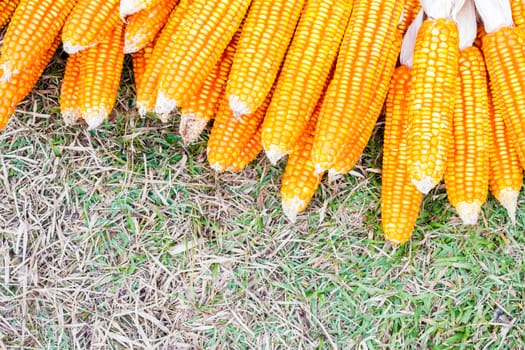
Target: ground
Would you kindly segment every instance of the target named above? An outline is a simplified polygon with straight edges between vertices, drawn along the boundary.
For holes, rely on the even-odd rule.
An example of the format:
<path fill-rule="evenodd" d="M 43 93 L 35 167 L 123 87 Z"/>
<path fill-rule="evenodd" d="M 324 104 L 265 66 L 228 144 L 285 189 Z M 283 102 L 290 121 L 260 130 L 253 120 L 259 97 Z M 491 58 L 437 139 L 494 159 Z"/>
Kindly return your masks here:
<path fill-rule="evenodd" d="M 165 125 L 153 117 L 140 119 L 133 108 L 133 86 L 127 67 L 115 114 L 99 131 L 86 131 L 84 126 L 65 127 L 58 113 L 57 102 L 64 61 L 58 56 L 0 137 L 0 349 L 326 349 L 424 349 L 525 349 L 525 220 L 521 196 L 516 226 L 511 225 L 503 209 L 490 197 L 477 226 L 462 227 L 441 186 L 426 196 L 412 241 L 398 248 L 384 242 L 379 219 L 380 173 L 382 126 L 380 122 L 356 172 L 329 185 L 325 180 L 306 212 L 293 225 L 283 217 L 278 194 L 283 165 L 273 167 L 261 156 L 241 174 L 215 174 L 206 163 L 206 134 L 195 144 L 185 147 L 178 136 L 176 122 Z"/>

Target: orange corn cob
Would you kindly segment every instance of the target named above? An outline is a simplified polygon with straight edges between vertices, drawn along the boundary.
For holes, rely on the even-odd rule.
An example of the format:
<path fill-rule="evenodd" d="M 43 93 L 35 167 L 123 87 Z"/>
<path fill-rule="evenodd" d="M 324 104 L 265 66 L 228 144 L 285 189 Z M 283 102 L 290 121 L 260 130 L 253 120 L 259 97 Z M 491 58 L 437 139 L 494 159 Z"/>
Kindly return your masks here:
<path fill-rule="evenodd" d="M 411 80 L 411 70 L 406 66 L 399 66 L 395 71 L 391 81 L 386 101 L 386 109 L 383 156 L 381 199 L 381 218 L 384 234 L 386 239 L 396 244 L 404 244 L 411 236 L 420 210 L 422 195 L 412 184 L 408 171 L 409 149 L 407 144 L 408 138 L 408 127 L 409 123 L 407 109 Z"/>
<path fill-rule="evenodd" d="M 316 174 L 314 164 L 311 159 L 311 153 L 317 121 L 321 106 L 321 100 L 315 108 L 303 133 L 290 153 L 287 162 L 281 185 L 280 193 L 283 211 L 286 216 L 291 222 L 295 222 L 298 213 L 303 211 L 307 207 L 316 191 L 322 178 L 322 174 Z"/>
<path fill-rule="evenodd" d="M 513 21 L 516 26 L 522 26 L 525 22 L 525 1 L 521 0 L 510 0 L 512 12 Z"/>
<path fill-rule="evenodd" d="M 226 98 L 222 98 L 211 132 L 208 142 L 207 153 L 208 161 L 211 167 L 218 172 L 229 171 L 236 168 L 236 160 L 249 141 L 259 128 L 265 115 L 268 106 L 271 99 L 271 91 L 261 106 L 253 114 L 241 119 L 236 118 L 230 108 Z"/>
<path fill-rule="evenodd" d="M 112 109 L 117 97 L 124 57 L 123 48 L 123 24 L 118 24 L 112 31 L 108 37 L 98 44 L 85 50 L 81 57 L 82 59 L 80 70 L 81 87 L 80 88 L 80 112 L 82 117 L 91 129 L 98 127 L 108 116 Z"/>
<path fill-rule="evenodd" d="M 21 0 L 13 15 L 4 37 L 0 52 L 0 73 L 0 81 L 10 80 L 12 75 L 25 70 L 37 62 L 38 58 L 48 52 L 72 8 L 77 0 L 42 0 L 38 1 L 30 0 Z"/>
<path fill-rule="evenodd" d="M 260 126 L 248 141 L 241 151 L 239 155 L 234 159 L 232 159 L 232 162 L 228 169 L 231 172 L 238 172 L 243 170 L 247 165 L 253 161 L 262 150 L 261 135 L 261 129 Z"/>
<path fill-rule="evenodd" d="M 194 0 L 190 6 L 186 15 L 182 20 L 179 28 L 172 39 L 175 50 L 171 51 L 164 65 L 163 73 L 160 79 L 155 111 L 160 114 L 166 114 L 183 104 L 198 91 L 218 60 L 240 25 L 250 4 L 250 0 L 239 0 L 235 1 L 223 0 Z"/>
<path fill-rule="evenodd" d="M 21 0 L 0 0 L 0 29 L 2 29 L 9 21 L 20 1 Z"/>
<path fill-rule="evenodd" d="M 267 157 L 275 164 L 282 157 L 293 149 L 296 142 L 303 132 L 322 92 L 324 85 L 337 54 L 346 26 L 352 10 L 352 3 L 345 0 L 308 0 L 302 14 L 291 45 L 286 56 L 282 72 L 278 79 L 276 89 L 263 124 L 262 138 Z"/>
<path fill-rule="evenodd" d="M 517 153 L 506 129 L 499 105 L 495 100 L 496 96 L 489 95 L 489 105 L 490 111 L 489 116 L 491 129 L 491 133 L 489 137 L 489 187 L 491 192 L 507 211 L 512 222 L 515 223 L 515 215 L 519 193 L 523 184 L 523 171 L 520 165 Z"/>
<path fill-rule="evenodd" d="M 489 163 L 489 146 L 488 142 L 489 124 L 488 84 L 483 56 L 479 48 L 472 46 L 461 51 L 459 58 L 459 66 L 456 93 L 456 98 L 453 116 L 453 135 L 446 166 L 445 175 L 445 184 L 449 201 L 456 209 L 464 224 L 469 225 L 476 224 L 482 205 L 486 200 L 488 189 Z"/>
<path fill-rule="evenodd" d="M 132 54 L 133 74 L 135 83 L 135 87 L 138 92 L 142 87 L 143 79 L 146 67 L 150 60 L 153 53 L 154 46 L 154 42 L 149 42 L 144 48 L 139 51 Z"/>
<path fill-rule="evenodd" d="M 64 51 L 70 54 L 83 50 L 100 42 L 110 35 L 112 30 L 121 20 L 119 16 L 119 0 L 79 0 L 71 13 L 68 17 L 63 29 L 62 38 Z"/>
<path fill-rule="evenodd" d="M 414 51 L 413 78 L 409 101 L 410 129 L 408 136 L 408 143 L 410 151 L 409 172 L 412 181 L 422 193 L 426 193 L 441 181 L 444 173 L 448 148 L 451 140 L 452 119 L 457 76 L 459 53 L 459 44 L 458 31 L 455 23 L 446 19 L 427 20 L 423 23 L 418 33 Z"/>
<path fill-rule="evenodd" d="M 144 48 L 149 43 L 153 41 L 157 34 L 166 23 L 173 9 L 179 0 L 163 0 L 148 10 L 143 10 L 129 17 L 126 21 L 127 23 L 125 29 L 125 40 L 124 53 L 130 53 L 136 52 Z"/>
<path fill-rule="evenodd" d="M 0 130 L 5 128 L 10 117 L 15 111 L 17 104 L 23 100 L 31 91 L 35 85 L 52 58 L 60 42 L 59 37 L 58 36 L 43 55 L 37 57 L 35 63 L 18 74 L 13 76 L 11 80 L 9 81 L 0 82 Z"/>
<path fill-rule="evenodd" d="M 218 110 L 220 101 L 223 97 L 226 84 L 240 34 L 240 31 L 237 31 L 210 74 L 206 79 L 197 93 L 188 100 L 185 104 L 181 106 L 181 115 L 179 131 L 185 144 L 195 141 L 204 129 L 209 121 L 214 117 Z"/>
<path fill-rule="evenodd" d="M 140 11 L 147 10 L 152 8 L 162 2 L 164 0 L 120 0 L 120 4 L 119 11 L 122 18 L 126 16 L 131 15 Z"/>
<path fill-rule="evenodd" d="M 506 127 L 509 129 L 509 133 L 515 145 L 520 161 L 522 168 L 525 164 L 525 97 L 525 53 L 523 49 L 525 45 L 525 38 L 521 37 L 516 28 L 504 27 L 495 32 L 489 33 L 483 37 L 482 47 L 491 83 L 491 88 L 497 96 L 496 100 L 501 103 L 500 104 Z"/>
<path fill-rule="evenodd" d="M 401 20 L 398 26 L 399 31 L 403 34 L 405 33 L 410 25 L 414 20 L 418 14 L 421 9 L 421 4 L 420 0 L 405 0 L 404 3 L 402 15 Z"/>
<path fill-rule="evenodd" d="M 79 97 L 80 86 L 79 81 L 81 81 L 80 72 L 80 65 L 82 60 L 80 57 L 84 53 L 76 53 L 78 54 L 69 55 L 67 59 L 64 76 L 62 81 L 60 93 L 60 111 L 64 120 L 67 125 L 71 125 L 81 118 L 79 108 L 80 104 Z"/>
<path fill-rule="evenodd" d="M 396 62 L 399 55 L 402 40 L 401 33 L 397 31 L 393 36 L 393 41 L 387 56 L 387 62 L 383 69 L 379 78 L 379 84 L 375 96 L 371 102 L 365 116 L 360 120 L 356 120 L 356 126 L 354 131 L 349 137 L 344 146 L 343 151 L 336 161 L 329 170 L 329 180 L 331 183 L 334 179 L 351 171 L 359 160 L 371 136 L 384 104 Z"/>
<path fill-rule="evenodd" d="M 334 77 L 328 88 L 326 97 L 321 108 L 316 134 L 312 151 L 312 157 L 318 172 L 328 170 L 336 161 L 343 151 L 344 145 L 356 129 L 359 120 L 364 118 L 381 82 L 379 81 L 381 73 L 388 62 L 388 53 L 395 37 L 399 35 L 397 28 L 401 15 L 403 2 L 391 0 L 387 1 L 374 0 L 368 1 L 356 0 L 349 24 L 346 31 L 339 54 Z"/>
<path fill-rule="evenodd" d="M 249 115 L 261 105 L 272 87 L 280 66 L 291 40 L 302 9 L 306 0 L 297 0 L 293 1 L 283 0 L 268 1 L 264 0 L 253 0 L 245 22 L 226 88 L 226 94 L 229 100 L 230 107 L 236 116 Z"/>
<path fill-rule="evenodd" d="M 144 84 L 141 84 L 141 88 L 137 90 L 136 104 L 140 115 L 144 115 L 148 112 L 152 112 L 154 108 L 157 95 L 158 82 L 165 63 L 170 52 L 176 49 L 174 41 L 172 39 L 179 28 L 180 23 L 192 2 L 192 0 L 181 0 L 174 10 L 170 14 L 168 21 L 157 38 L 151 58 L 144 73 Z"/>

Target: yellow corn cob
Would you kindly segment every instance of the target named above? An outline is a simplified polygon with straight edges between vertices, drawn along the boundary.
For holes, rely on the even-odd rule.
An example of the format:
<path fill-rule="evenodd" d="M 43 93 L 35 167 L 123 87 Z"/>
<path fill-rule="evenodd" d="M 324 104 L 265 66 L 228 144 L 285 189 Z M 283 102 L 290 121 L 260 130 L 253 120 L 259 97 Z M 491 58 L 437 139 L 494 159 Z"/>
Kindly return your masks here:
<path fill-rule="evenodd" d="M 35 59 L 35 63 L 18 74 L 13 76 L 10 81 L 0 82 L 0 130 L 5 128 L 10 117 L 15 111 L 17 104 L 23 100 L 31 91 L 46 67 L 51 60 L 60 42 L 60 38 L 56 36 L 55 40 L 43 54 Z"/>
<path fill-rule="evenodd" d="M 158 82 L 165 63 L 170 52 L 176 49 L 174 41 L 172 39 L 179 28 L 180 23 L 192 2 L 192 0 L 181 0 L 174 10 L 170 14 L 168 21 L 157 38 L 151 58 L 147 65 L 144 74 L 144 82 L 137 91 L 136 103 L 140 115 L 144 115 L 148 112 L 152 112 L 155 106 L 155 102 L 157 98 L 157 94 Z"/>
<path fill-rule="evenodd" d="M 499 105 L 495 100 L 496 96 L 489 95 L 489 103 L 490 111 L 489 116 L 491 129 L 491 133 L 489 139 L 489 187 L 491 192 L 507 211 L 512 222 L 515 223 L 515 215 L 519 193 L 523 184 L 523 171 L 520 165 L 517 153 L 506 129 Z"/>
<path fill-rule="evenodd" d="M 85 49 L 102 41 L 105 37 L 109 36 L 112 30 L 121 20 L 119 16 L 119 0 L 79 0 L 71 13 L 68 17 L 63 29 L 62 35 L 63 47 L 67 53 L 72 54 Z"/>
<path fill-rule="evenodd" d="M 521 0 L 510 0 L 513 20 L 516 26 L 522 26 L 525 22 L 525 1 Z"/>
<path fill-rule="evenodd" d="M 81 57 L 80 76 L 81 81 L 80 94 L 80 112 L 82 117 L 91 129 L 95 128 L 102 124 L 103 120 L 107 118 L 112 109 L 117 97 L 124 57 L 123 48 L 123 24 L 117 24 L 108 37 L 98 44 L 85 50 Z"/>
<path fill-rule="evenodd" d="M 122 18 L 126 16 L 131 15 L 140 11 L 149 10 L 164 0 L 121 0 L 119 9 L 120 15 Z"/>
<path fill-rule="evenodd" d="M 81 118 L 79 108 L 80 104 L 79 97 L 80 86 L 79 81 L 81 81 L 80 72 L 80 64 L 82 60 L 80 56 L 84 54 L 82 52 L 76 54 L 70 55 L 67 59 L 64 76 L 61 86 L 60 95 L 60 111 L 64 120 L 67 125 L 71 125 Z"/>
<path fill-rule="evenodd" d="M 349 136 L 353 134 L 357 126 L 356 122 L 364 118 L 381 82 L 379 81 L 381 73 L 388 62 L 388 53 L 394 41 L 393 37 L 399 35 L 397 28 L 401 16 L 403 1 L 356 0 L 350 20 L 341 46 L 334 76 L 328 88 L 320 114 L 312 152 L 312 157 L 318 172 L 328 170 L 342 153 Z"/>
<path fill-rule="evenodd" d="M 349 18 L 352 10 L 352 3 L 346 0 L 307 0 L 291 45 L 286 56 L 282 71 L 278 79 L 276 89 L 271 102 L 263 124 L 262 138 L 267 157 L 275 164 L 280 158 L 292 150 L 296 142 L 303 132 L 322 92 L 323 87 L 335 59 Z"/>
<path fill-rule="evenodd" d="M 494 94 L 497 95 L 496 99 L 500 104 L 506 127 L 509 129 L 509 134 L 513 140 L 522 168 L 525 164 L 525 97 L 525 54 L 523 48 L 525 45 L 525 38 L 521 37 L 516 28 L 504 27 L 495 32 L 489 33 L 483 37 L 482 47 Z"/>
<path fill-rule="evenodd" d="M 414 20 L 418 14 L 421 9 L 421 4 L 420 0 L 405 0 L 404 3 L 401 21 L 398 25 L 398 29 L 400 30 L 401 34 L 405 33 L 410 25 Z"/>
<path fill-rule="evenodd" d="M 229 171 L 237 167 L 236 160 L 249 141 L 260 127 L 270 101 L 272 92 L 270 92 L 261 106 L 253 114 L 241 119 L 236 118 L 230 108 L 227 99 L 223 98 L 220 103 L 219 109 L 216 115 L 207 146 L 207 153 L 208 161 L 211 167 L 218 172 Z"/>
<path fill-rule="evenodd" d="M 409 104 L 410 126 L 408 141 L 410 152 L 409 173 L 413 183 L 422 193 L 426 193 L 442 180 L 445 169 L 447 153 L 451 140 L 452 119 L 457 76 L 459 53 L 458 31 L 455 23 L 446 19 L 428 20 L 424 21 L 418 33 L 415 46 L 412 85 Z"/>
<path fill-rule="evenodd" d="M 351 171 L 359 160 L 371 136 L 377 120 L 381 112 L 388 90 L 396 62 L 400 51 L 402 40 L 400 31 L 396 31 L 393 35 L 393 42 L 387 56 L 387 61 L 379 77 L 379 82 L 375 96 L 371 102 L 368 110 L 363 118 L 355 121 L 356 125 L 355 129 L 348 139 L 344 146 L 343 151 L 336 161 L 329 170 L 329 183 L 338 177 Z"/>
<path fill-rule="evenodd" d="M 262 0 L 253 0 L 243 28 L 226 88 L 226 93 L 231 109 L 237 117 L 253 113 L 263 102 L 272 87 L 293 34 L 303 6 L 306 0 L 276 0 L 272 1 Z"/>
<path fill-rule="evenodd" d="M 4 37 L 2 46 L 0 50 L 0 81 L 10 80 L 11 76 L 26 69 L 35 63 L 37 59 L 49 51 L 65 20 L 77 0 L 42 0 L 38 1 L 30 0 L 22 0 L 14 13 Z"/>
<path fill-rule="evenodd" d="M 488 189 L 489 166 L 488 131 L 489 125 L 488 84 L 483 56 L 479 48 L 472 46 L 460 52 L 455 104 L 453 116 L 453 136 L 449 151 L 445 173 L 445 185 L 450 203 L 454 206 L 465 225 L 472 225 L 476 224 L 482 205 L 486 200 Z"/>
<path fill-rule="evenodd" d="M 398 67 L 393 74 L 386 101 L 386 108 L 382 176 L 381 201 L 381 218 L 384 234 L 386 239 L 396 244 L 403 244 L 410 238 L 420 210 L 422 195 L 412 184 L 408 171 L 409 150 L 407 145 L 408 139 L 408 118 L 407 107 L 411 82 L 411 70 L 405 65 Z"/>
<path fill-rule="evenodd" d="M 235 1 L 225 0 L 194 0 L 182 20 L 179 28 L 172 39 L 175 50 L 171 51 L 164 65 L 163 73 L 160 79 L 155 111 L 160 114 L 166 114 L 183 104 L 193 95 L 197 92 L 213 68 L 240 25 L 250 4 L 250 0 L 239 0 Z"/>
<path fill-rule="evenodd" d="M 132 54 L 133 74 L 135 83 L 135 87 L 137 91 L 141 89 L 144 75 L 146 68 L 147 64 L 150 62 L 154 47 L 155 42 L 149 42 L 144 48 L 139 51 Z"/>
<path fill-rule="evenodd" d="M 146 10 L 142 10 L 137 13 L 132 15 L 126 20 L 124 53 L 130 53 L 137 52 L 143 48 L 155 38 L 157 34 L 162 28 L 168 20 L 170 14 L 179 0 L 163 0 L 151 8 Z"/>
<path fill-rule="evenodd" d="M 248 141 L 241 151 L 239 155 L 234 159 L 232 159 L 232 163 L 228 166 L 228 171 L 233 172 L 238 172 L 243 170 L 249 163 L 253 161 L 262 150 L 261 135 L 261 129 L 260 126 Z"/>
<path fill-rule="evenodd" d="M 307 207 L 316 191 L 322 178 L 322 174 L 316 174 L 314 164 L 311 159 L 311 153 L 317 121 L 321 105 L 321 101 L 319 101 L 313 112 L 303 133 L 290 153 L 287 162 L 281 185 L 280 194 L 283 211 L 286 216 L 291 222 L 295 222 L 298 213 L 303 211 Z"/>
<path fill-rule="evenodd" d="M 179 131 L 185 144 L 195 141 L 204 129 L 209 121 L 214 117 L 218 110 L 220 101 L 224 96 L 225 87 L 233 60 L 233 58 L 241 31 L 237 31 L 210 74 L 206 79 L 197 93 L 181 106 L 181 115 Z"/>
<path fill-rule="evenodd" d="M 21 0 L 0 0 L 0 29 L 2 29 L 9 21 L 20 1 Z"/>

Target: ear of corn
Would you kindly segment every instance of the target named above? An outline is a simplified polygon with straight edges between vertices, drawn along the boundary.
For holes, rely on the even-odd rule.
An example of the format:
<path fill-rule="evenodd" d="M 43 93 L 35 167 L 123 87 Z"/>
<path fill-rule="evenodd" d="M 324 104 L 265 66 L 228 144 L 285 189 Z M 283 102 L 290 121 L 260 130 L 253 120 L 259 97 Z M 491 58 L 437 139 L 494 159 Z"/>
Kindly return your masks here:
<path fill-rule="evenodd" d="M 70 54 L 75 53 L 97 44 L 110 35 L 113 28 L 121 21 L 118 10 L 119 6 L 119 0 L 79 0 L 71 13 L 68 17 L 62 32 L 63 50 Z"/>
<path fill-rule="evenodd" d="M 525 99 L 522 97 L 525 96 L 525 54 L 523 48 L 525 45 L 525 38 L 521 37 L 515 28 L 503 27 L 495 32 L 489 33 L 483 37 L 482 47 L 493 90 L 497 96 L 496 100 L 499 101 L 506 126 L 515 145 L 520 161 L 522 168 L 525 164 Z"/>
<path fill-rule="evenodd" d="M 164 0 L 120 0 L 119 11 L 122 18 L 136 13 L 144 10 L 148 10 L 154 7 Z"/>
<path fill-rule="evenodd" d="M 272 87 L 291 39 L 305 1 L 301 0 L 290 1 L 286 0 L 253 0 L 243 28 L 226 89 L 226 93 L 232 110 L 237 117 L 253 113 L 263 102 Z"/>
<path fill-rule="evenodd" d="M 146 10 L 142 10 L 126 19 L 127 23 L 125 29 L 125 40 L 124 53 L 130 53 L 136 52 L 144 48 L 148 43 L 152 42 L 167 21 L 171 12 L 179 0 L 163 0 L 151 8 Z"/>
<path fill-rule="evenodd" d="M 142 89 L 143 80 L 147 65 L 150 61 L 153 53 L 154 47 L 154 42 L 149 42 L 144 48 L 139 51 L 132 54 L 133 73 L 135 84 L 136 91 Z"/>
<path fill-rule="evenodd" d="M 491 132 L 489 139 L 489 187 L 491 192 L 507 211 L 512 222 L 515 223 L 515 215 L 519 193 L 523 184 L 523 171 L 520 165 L 517 153 L 505 126 L 500 105 L 496 100 L 497 96 L 489 93 L 489 105 L 490 111 L 489 115 Z"/>
<path fill-rule="evenodd" d="M 411 70 L 406 66 L 399 66 L 394 73 L 390 85 L 386 101 L 386 110 L 383 155 L 381 201 L 381 218 L 384 234 L 386 239 L 396 244 L 403 244 L 410 238 L 418 216 L 423 195 L 412 185 L 410 176 L 408 172 L 408 163 L 410 151 L 408 147 L 408 127 L 409 123 L 407 109 L 411 80 Z"/>
<path fill-rule="evenodd" d="M 52 47 L 55 39 L 76 1 L 74 0 L 42 0 L 38 1 L 28 0 L 21 0 L 13 15 L 4 37 L 0 52 L 0 81 L 5 81 L 11 79 L 11 76 L 27 69 L 31 66 Z"/>
<path fill-rule="evenodd" d="M 482 53 L 477 47 L 472 46 L 460 52 L 455 106 L 453 116 L 453 135 L 445 173 L 445 184 L 449 201 L 456 209 L 464 224 L 469 225 L 476 224 L 482 205 L 486 200 L 488 189 L 489 163 L 488 136 L 488 118 L 489 114 L 488 95 L 488 85 L 485 66 Z"/>
<path fill-rule="evenodd" d="M 48 49 L 41 56 L 37 57 L 35 63 L 18 74 L 13 76 L 11 80 L 0 82 L 0 130 L 5 128 L 10 117 L 15 111 L 17 104 L 23 100 L 31 91 L 46 67 L 51 60 L 60 42 L 59 37 L 56 37 Z"/>
<path fill-rule="evenodd" d="M 76 53 L 78 54 L 69 55 L 67 59 L 64 76 L 61 86 L 60 95 L 60 112 L 66 124 L 71 125 L 81 118 L 79 109 L 80 103 L 79 97 L 80 87 L 79 82 L 83 79 L 80 75 L 80 64 L 82 60 L 80 57 L 84 53 Z"/>
<path fill-rule="evenodd" d="M 403 2 L 390 0 L 391 1 L 370 0 L 372 1 L 356 0 L 353 10 L 340 50 L 335 71 L 334 77 L 329 86 L 321 109 L 312 153 L 312 157 L 319 173 L 331 168 L 343 151 L 344 145 L 356 129 L 358 121 L 364 118 L 380 84 L 379 78 L 384 68 L 388 63 L 388 53 L 394 41 L 393 37 L 399 34 L 397 26 L 401 17 Z"/>
<path fill-rule="evenodd" d="M 181 107 L 181 115 L 179 131 L 184 142 L 188 144 L 196 140 L 210 120 L 213 119 L 219 108 L 219 104 L 224 95 L 225 87 L 233 60 L 240 34 L 239 30 L 234 36 L 223 53 L 220 59 L 202 85 L 198 92 L 185 103 Z"/>
<path fill-rule="evenodd" d="M 229 106 L 228 100 L 224 98 L 220 101 L 219 109 L 216 115 L 208 142 L 207 153 L 208 161 L 211 167 L 218 172 L 229 171 L 236 168 L 236 159 L 249 142 L 260 127 L 263 120 L 272 95 L 270 92 L 261 106 L 252 114 L 241 119 L 235 117 Z"/>
<path fill-rule="evenodd" d="M 287 162 L 281 185 L 280 194 L 283 211 L 286 216 L 291 222 L 295 222 L 298 213 L 303 211 L 308 206 L 318 187 L 323 175 L 315 173 L 315 166 L 311 158 L 311 153 L 317 121 L 321 106 L 321 101 L 317 104 L 308 123 L 301 136 L 290 153 Z"/>
<path fill-rule="evenodd" d="M 189 8 L 173 38 L 173 45 L 176 49 L 170 52 L 164 66 L 163 74 L 160 78 L 155 110 L 159 114 L 168 114 L 177 107 L 182 105 L 192 96 L 196 93 L 218 60 L 240 25 L 250 4 L 250 0 L 238 0 L 233 2 L 228 0 L 194 0 Z"/>
<path fill-rule="evenodd" d="M 448 147 L 450 146 L 452 121 L 459 55 L 459 41 L 457 28 L 455 23 L 448 19 L 440 18 L 435 20 L 426 19 L 418 32 L 414 54 L 412 86 L 408 105 L 410 118 L 410 129 L 408 137 L 408 145 L 410 150 L 409 171 L 413 183 L 422 193 L 426 193 L 441 181 L 444 174 Z"/>
<path fill-rule="evenodd" d="M 400 23 L 398 24 L 398 28 L 402 35 L 405 33 L 410 25 L 415 19 L 421 9 L 421 4 L 420 0 L 405 0 L 404 3 L 402 15 Z"/>
<path fill-rule="evenodd" d="M 82 117 L 86 122 L 90 129 L 97 128 L 108 116 L 112 109 L 117 97 L 124 57 L 123 48 L 123 24 L 118 24 L 112 31 L 108 37 L 98 44 L 85 50 L 81 57 L 80 74 L 81 81 L 80 94 L 80 112 Z"/>
<path fill-rule="evenodd" d="M 181 0 L 174 10 L 171 13 L 166 24 L 161 31 L 156 41 L 152 55 L 146 67 L 144 74 L 144 82 L 137 90 L 136 104 L 140 115 L 144 115 L 148 112 L 152 112 L 154 108 L 157 97 L 157 91 L 159 79 L 163 70 L 164 65 L 170 52 L 177 49 L 175 43 L 172 39 L 179 28 L 181 22 L 193 0 Z"/>
<path fill-rule="evenodd" d="M 268 158 L 273 164 L 293 149 L 296 142 L 302 134 L 321 94 L 338 51 L 342 37 L 352 10 L 352 3 L 345 0 L 341 1 L 321 0 L 323 1 L 308 0 L 304 8 L 291 45 L 286 56 L 282 71 L 278 79 L 276 89 L 263 124 L 263 144 Z"/>
<path fill-rule="evenodd" d="M 522 26 L 525 22 L 525 1 L 521 0 L 510 0 L 512 13 L 513 20 L 515 25 L 518 26 Z"/>
<path fill-rule="evenodd" d="M 261 135 L 261 128 L 259 127 L 244 146 L 240 152 L 237 158 L 233 159 L 231 163 L 228 168 L 228 171 L 233 172 L 238 172 L 244 170 L 248 164 L 252 162 L 262 150 Z"/>
<path fill-rule="evenodd" d="M 0 0 L 0 29 L 2 29 L 9 21 L 20 1 L 21 0 Z"/>

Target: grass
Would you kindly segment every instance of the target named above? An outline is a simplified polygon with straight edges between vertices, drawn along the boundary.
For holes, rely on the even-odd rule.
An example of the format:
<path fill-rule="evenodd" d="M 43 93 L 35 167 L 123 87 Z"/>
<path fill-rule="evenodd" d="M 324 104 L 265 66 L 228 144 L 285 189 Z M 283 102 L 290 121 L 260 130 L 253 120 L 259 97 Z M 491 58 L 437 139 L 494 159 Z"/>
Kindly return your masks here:
<path fill-rule="evenodd" d="M 175 124 L 163 125 L 155 118 L 139 119 L 132 107 L 132 86 L 128 67 L 114 118 L 97 131 L 86 131 L 83 126 L 65 127 L 57 111 L 59 83 L 63 70 L 62 57 L 57 58 L 0 137 L 0 349 L 152 349 L 353 349 L 525 349 L 525 244 L 523 211 L 519 209 L 516 226 L 511 226 L 503 209 L 491 197 L 477 226 L 464 228 L 447 201 L 443 187 L 426 196 L 413 240 L 398 249 L 383 242 L 379 219 L 381 123 L 374 135 L 357 170 L 362 177 L 348 175 L 331 185 L 324 182 L 307 211 L 300 215 L 296 224 L 290 224 L 282 215 L 278 193 L 283 166 L 273 167 L 261 156 L 241 174 L 215 174 L 205 162 L 206 134 L 195 145 L 183 146 Z"/>

